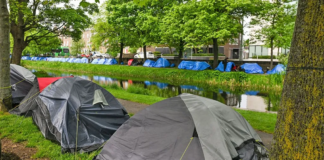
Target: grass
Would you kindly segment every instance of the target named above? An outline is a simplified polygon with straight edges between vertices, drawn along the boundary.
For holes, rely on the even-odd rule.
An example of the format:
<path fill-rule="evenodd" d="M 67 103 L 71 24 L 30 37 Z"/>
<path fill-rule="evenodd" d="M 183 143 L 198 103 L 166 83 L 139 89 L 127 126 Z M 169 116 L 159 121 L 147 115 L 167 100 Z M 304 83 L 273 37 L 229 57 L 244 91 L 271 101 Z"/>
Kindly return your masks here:
<path fill-rule="evenodd" d="M 61 154 L 61 146 L 56 143 L 50 141 L 45 139 L 41 132 L 38 130 L 37 126 L 33 124 L 32 118 L 25 118 L 22 116 L 11 115 L 7 113 L 0 112 L 0 138 L 6 137 L 17 143 L 22 142 L 26 142 L 26 147 L 30 147 L 37 148 L 37 153 L 31 158 L 46 158 L 50 157 L 51 159 L 72 160 L 76 159 L 74 154 Z M 90 160 L 100 152 L 98 151 L 87 154 L 88 153 L 81 154 L 77 154 L 78 159 Z"/>
<path fill-rule="evenodd" d="M 187 70 L 174 69 L 170 68 L 152 68 L 137 66 L 113 65 L 82 64 L 72 63 L 53 62 L 39 61 L 23 61 L 22 63 L 25 67 L 30 68 L 41 70 L 53 70 L 65 72 L 72 72 L 92 74 L 98 74 L 106 76 L 122 77 L 130 79 L 144 79 L 146 80 L 163 82 L 173 84 L 197 84 L 198 87 L 202 87 L 215 88 L 225 87 L 233 89 L 247 89 L 263 91 L 281 91 L 282 89 L 283 81 L 276 81 L 270 80 L 270 76 L 266 75 L 258 75 L 248 74 L 241 72 L 227 72 L 223 73 L 218 71 L 212 70 L 197 71 Z M 278 75 L 282 77 L 284 75 Z"/>

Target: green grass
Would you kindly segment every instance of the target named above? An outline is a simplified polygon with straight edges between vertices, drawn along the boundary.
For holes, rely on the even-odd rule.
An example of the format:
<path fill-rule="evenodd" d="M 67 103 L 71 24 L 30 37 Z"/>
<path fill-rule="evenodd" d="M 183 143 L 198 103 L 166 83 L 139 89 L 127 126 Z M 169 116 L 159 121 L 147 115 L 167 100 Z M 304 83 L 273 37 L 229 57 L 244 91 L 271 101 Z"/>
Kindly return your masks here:
<path fill-rule="evenodd" d="M 196 85 L 203 88 L 205 87 L 212 88 L 212 87 L 216 88 L 225 87 L 233 89 L 241 89 L 247 88 L 251 90 L 268 91 L 281 91 L 282 89 L 283 81 L 270 81 L 270 76 L 266 75 L 258 75 L 248 74 L 241 72 L 227 72 L 223 73 L 218 71 L 212 70 L 197 71 L 187 70 L 174 69 L 170 68 L 153 68 L 138 66 L 112 65 L 83 64 L 71 63 L 54 62 L 38 61 L 23 61 L 22 63 L 25 67 L 40 70 L 52 71 L 51 70 L 66 72 L 72 72 L 92 74 L 97 74 L 106 76 L 117 77 L 122 77 L 130 79 L 144 79 L 146 80 L 163 82 L 173 84 L 189 84 Z"/>
<path fill-rule="evenodd" d="M 50 141 L 45 139 L 44 137 L 38 129 L 33 123 L 32 118 L 25 118 L 22 116 L 11 115 L 6 113 L 0 112 L 0 138 L 6 137 L 12 140 L 17 143 L 26 141 L 26 147 L 30 147 L 37 148 L 37 153 L 32 158 L 49 158 L 57 160 L 74 160 L 75 156 L 76 155 L 68 153 L 64 154 L 61 154 L 61 146 L 56 143 Z M 100 152 L 98 151 L 89 154 L 83 153 L 85 154 L 77 154 L 77 157 L 83 160 L 90 160 Z"/>

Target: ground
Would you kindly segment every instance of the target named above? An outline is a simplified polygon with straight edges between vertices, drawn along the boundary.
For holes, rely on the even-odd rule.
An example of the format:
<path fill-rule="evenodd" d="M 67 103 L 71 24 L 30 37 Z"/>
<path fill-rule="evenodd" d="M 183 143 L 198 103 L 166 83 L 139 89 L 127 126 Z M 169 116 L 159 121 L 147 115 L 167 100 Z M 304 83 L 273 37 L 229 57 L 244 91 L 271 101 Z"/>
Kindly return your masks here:
<path fill-rule="evenodd" d="M 2 148 L 2 160 L 29 160 L 33 159 L 31 157 L 36 153 L 37 149 L 35 148 L 27 148 L 24 143 L 15 143 L 12 141 L 6 138 L 2 139 L 1 138 Z M 120 99 L 118 99 L 120 103 L 124 106 L 129 113 L 131 113 L 135 114 L 150 105 L 133 102 Z M 271 145 L 271 142 L 273 138 L 273 135 L 259 131 L 257 131 L 257 132 L 262 140 L 266 147 L 266 148 L 270 149 Z"/>

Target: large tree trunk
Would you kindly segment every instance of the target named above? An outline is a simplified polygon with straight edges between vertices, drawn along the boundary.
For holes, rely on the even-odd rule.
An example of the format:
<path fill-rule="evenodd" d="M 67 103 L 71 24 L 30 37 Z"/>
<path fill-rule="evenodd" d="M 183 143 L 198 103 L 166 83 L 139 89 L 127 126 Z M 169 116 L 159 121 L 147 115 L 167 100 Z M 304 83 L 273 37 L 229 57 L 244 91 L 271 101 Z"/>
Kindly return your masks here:
<path fill-rule="evenodd" d="M 213 51 L 214 57 L 213 68 L 216 68 L 218 65 L 218 47 L 217 38 L 213 38 Z"/>
<path fill-rule="evenodd" d="M 7 6 L 7 1 L 5 0 L 0 0 L 0 111 L 7 111 L 11 106 L 12 99 L 11 95 L 10 80 L 10 35 L 9 28 L 10 30 L 9 21 L 9 14 Z"/>
<path fill-rule="evenodd" d="M 272 37 L 270 41 L 271 51 L 271 59 L 270 66 L 270 70 L 272 70 L 273 66 L 273 49 L 274 51 L 273 44 L 273 39 Z"/>
<path fill-rule="evenodd" d="M 147 58 L 146 51 L 146 45 L 144 44 L 143 48 L 144 58 L 144 62 L 145 62 Z"/>
<path fill-rule="evenodd" d="M 122 41 L 120 45 L 121 46 L 120 50 L 119 63 L 120 65 L 122 62 L 123 49 L 124 45 Z"/>
<path fill-rule="evenodd" d="M 324 57 L 324 41 L 323 36 L 324 24 L 323 26 L 324 19 L 323 12 L 324 0 L 300 0 L 298 5 L 298 11 L 295 25 L 294 36 L 293 36 L 287 69 L 287 73 L 285 78 L 279 112 L 278 112 L 276 128 L 274 135 L 274 141 L 270 155 L 272 159 L 303 159 L 312 160 L 323 159 L 324 155 L 324 115 L 324 86 Z"/>
<path fill-rule="evenodd" d="M 180 41 L 179 52 L 178 60 L 178 64 L 180 64 L 182 56 L 183 56 L 184 42 L 181 37 Z"/>
<path fill-rule="evenodd" d="M 207 44 L 207 49 L 206 47 L 207 51 L 207 55 L 209 52 L 209 44 Z"/>
<path fill-rule="evenodd" d="M 239 61 L 241 61 L 242 63 L 243 59 L 243 41 L 244 27 L 244 16 L 242 16 L 242 25 L 243 27 L 242 28 L 243 30 L 241 34 L 240 35 L 240 42 L 239 45 L 240 43 L 239 57 Z"/>

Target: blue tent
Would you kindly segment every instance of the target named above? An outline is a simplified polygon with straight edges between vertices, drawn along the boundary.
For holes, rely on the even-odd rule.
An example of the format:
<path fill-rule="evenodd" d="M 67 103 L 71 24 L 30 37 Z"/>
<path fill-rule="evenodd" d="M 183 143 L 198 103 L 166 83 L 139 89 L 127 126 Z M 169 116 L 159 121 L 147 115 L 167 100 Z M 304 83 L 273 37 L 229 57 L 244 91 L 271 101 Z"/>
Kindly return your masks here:
<path fill-rule="evenodd" d="M 118 63 L 116 59 L 112 58 L 114 59 L 107 59 L 105 63 L 103 64 L 109 65 L 113 65 Z"/>
<path fill-rule="evenodd" d="M 218 71 L 224 72 L 224 66 L 223 62 L 220 62 L 218 66 L 215 70 L 220 70 Z"/>
<path fill-rule="evenodd" d="M 107 59 L 100 59 L 97 64 L 105 64 L 106 60 Z"/>
<path fill-rule="evenodd" d="M 93 64 L 98 64 L 99 60 L 100 59 L 95 59 L 90 63 Z"/>
<path fill-rule="evenodd" d="M 153 82 L 148 81 L 144 81 L 144 84 L 148 86 L 153 85 Z"/>
<path fill-rule="evenodd" d="M 63 61 L 67 62 L 72 58 L 65 58 L 65 60 Z"/>
<path fill-rule="evenodd" d="M 95 81 L 99 81 L 99 76 L 93 76 L 93 78 Z"/>
<path fill-rule="evenodd" d="M 226 67 L 225 72 L 231 72 L 231 69 L 236 65 L 232 62 L 228 62 Z"/>
<path fill-rule="evenodd" d="M 169 61 L 167 59 L 163 58 L 160 58 L 155 62 L 154 67 L 159 68 L 163 68 L 171 66 L 170 65 Z"/>
<path fill-rule="evenodd" d="M 260 92 L 258 91 L 247 91 L 246 90 L 245 95 L 256 95 Z"/>
<path fill-rule="evenodd" d="M 73 63 L 81 63 L 81 59 L 78 58 L 74 60 Z"/>
<path fill-rule="evenodd" d="M 167 87 L 169 85 L 166 83 L 156 82 L 156 86 L 157 84 L 158 88 L 163 89 Z"/>
<path fill-rule="evenodd" d="M 147 59 L 143 65 L 145 67 L 153 67 L 153 66 L 155 63 L 156 62 L 148 59 Z"/>
<path fill-rule="evenodd" d="M 178 66 L 179 69 L 193 70 L 193 69 L 195 66 L 195 62 L 191 61 L 181 61 L 181 62 Z"/>
<path fill-rule="evenodd" d="M 197 61 L 197 63 L 196 61 L 192 70 L 205 70 L 209 68 L 211 68 L 211 67 L 208 63 L 204 62 Z"/>
<path fill-rule="evenodd" d="M 73 63 L 74 62 L 76 58 L 71 58 L 67 61 L 70 63 Z"/>
<path fill-rule="evenodd" d="M 262 67 L 260 66 L 256 63 L 246 63 L 241 66 L 242 68 L 243 69 L 244 69 L 246 73 L 256 73 L 263 74 L 264 72 L 262 71 Z"/>
<path fill-rule="evenodd" d="M 81 63 L 88 63 L 88 59 L 84 57 L 81 59 Z"/>
<path fill-rule="evenodd" d="M 285 66 L 282 64 L 278 64 L 277 66 L 272 69 L 272 70 L 267 72 L 267 74 L 281 74 L 285 72 Z"/>

